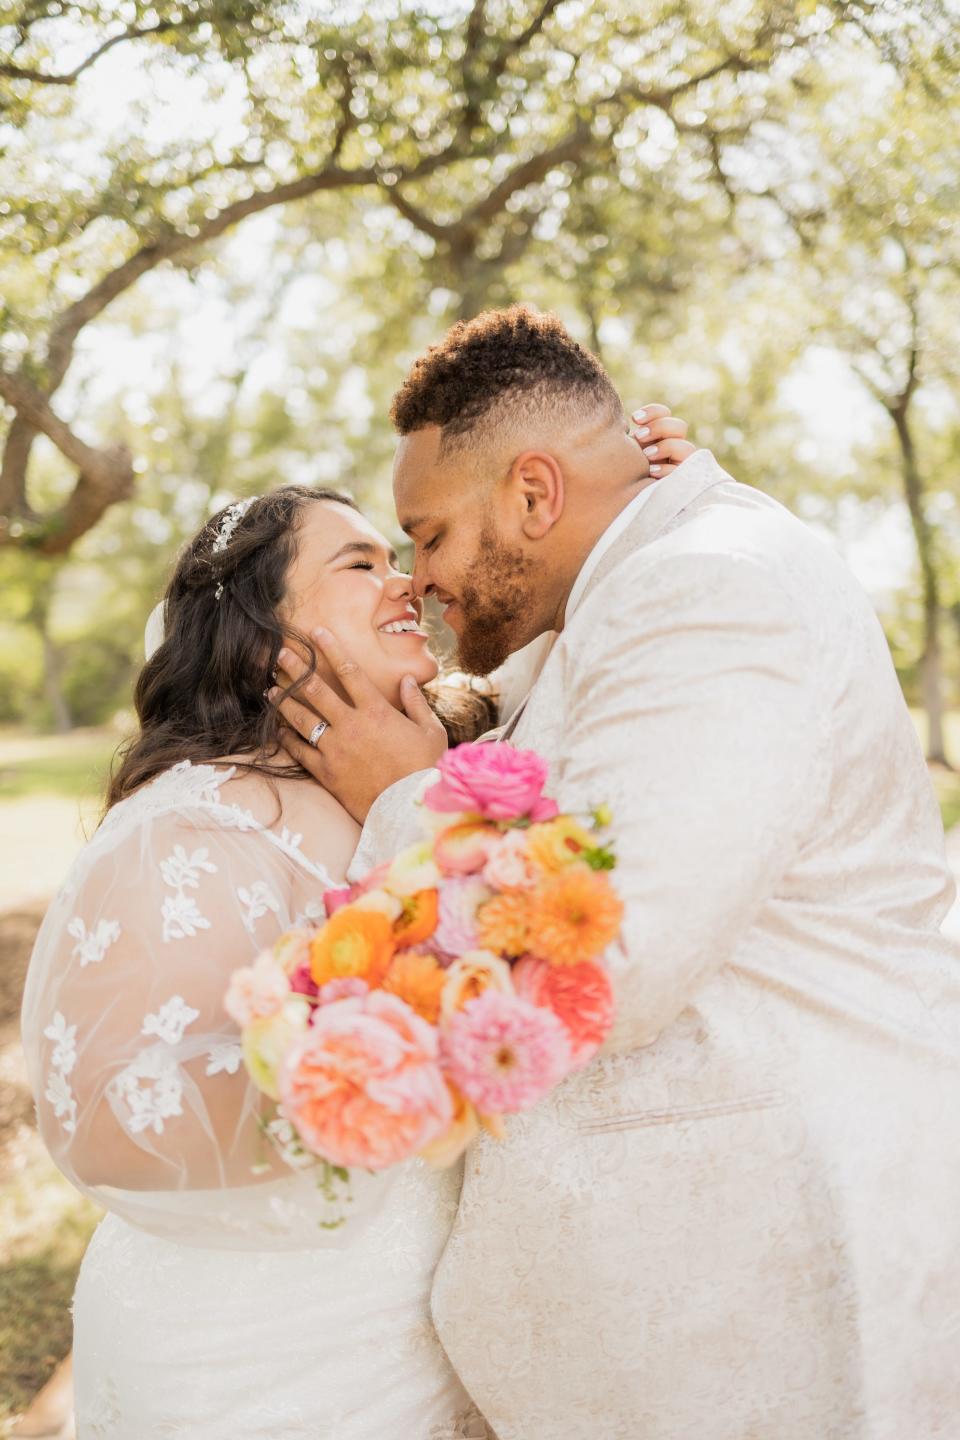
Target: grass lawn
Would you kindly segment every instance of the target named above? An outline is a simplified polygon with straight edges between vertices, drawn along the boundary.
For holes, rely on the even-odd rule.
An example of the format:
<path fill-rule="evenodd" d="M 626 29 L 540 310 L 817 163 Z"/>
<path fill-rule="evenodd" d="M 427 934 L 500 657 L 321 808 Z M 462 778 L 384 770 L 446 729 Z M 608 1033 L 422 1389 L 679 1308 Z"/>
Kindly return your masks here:
<path fill-rule="evenodd" d="M 100 1214 L 88 1201 L 80 1198 L 55 1169 L 35 1136 L 30 1136 L 22 1170 L 0 1187 L 0 1416 L 0 1426 L 26 1407 L 70 1348 L 72 1327 L 70 1303 L 82 1255 Z"/>
<path fill-rule="evenodd" d="M 27 736 L 13 730 L 0 730 L 0 800 L 22 799 L 34 795 L 53 795 L 64 798 L 99 797 L 102 793 L 111 758 L 119 742 L 119 736 L 109 729 L 79 730 L 67 736 Z"/>

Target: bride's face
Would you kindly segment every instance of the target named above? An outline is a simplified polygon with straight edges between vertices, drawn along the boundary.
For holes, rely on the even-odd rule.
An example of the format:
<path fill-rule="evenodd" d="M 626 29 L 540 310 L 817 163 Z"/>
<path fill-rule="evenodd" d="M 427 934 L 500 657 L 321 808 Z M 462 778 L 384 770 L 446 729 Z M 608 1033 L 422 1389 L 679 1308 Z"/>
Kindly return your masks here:
<path fill-rule="evenodd" d="M 297 537 L 298 551 L 286 579 L 286 595 L 281 618 L 291 629 L 309 636 L 317 626 L 326 627 L 390 702 L 400 707 L 400 681 L 409 673 L 421 685 L 436 677 L 438 664 L 428 648 L 426 634 L 420 627 L 422 603 L 413 597 L 410 578 L 398 571 L 396 556 L 383 536 L 362 516 L 349 507 L 324 500 L 305 507 Z M 320 674 L 331 679 L 320 657 Z"/>

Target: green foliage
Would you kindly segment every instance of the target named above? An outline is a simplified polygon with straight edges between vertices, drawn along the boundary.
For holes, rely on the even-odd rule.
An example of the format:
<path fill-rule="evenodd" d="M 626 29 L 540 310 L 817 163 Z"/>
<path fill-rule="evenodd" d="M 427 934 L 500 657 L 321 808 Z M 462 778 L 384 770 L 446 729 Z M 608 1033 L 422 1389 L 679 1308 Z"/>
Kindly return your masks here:
<path fill-rule="evenodd" d="M 0 222 L 0 363 L 43 383 L 55 324 L 149 246 L 192 240 L 91 319 L 58 404 L 96 444 L 125 443 L 136 457 L 136 499 L 113 505 L 63 562 L 0 550 L 0 718 L 97 723 L 127 705 L 145 618 L 161 591 L 176 549 L 218 503 L 289 480 L 346 485 L 386 529 L 391 529 L 389 399 L 410 359 L 460 313 L 519 298 L 555 309 L 604 359 L 628 403 L 665 397 L 734 472 L 825 524 L 896 502 L 900 475 L 881 407 L 870 442 L 819 454 L 783 386 L 819 344 L 843 355 L 874 382 L 896 379 L 903 354 L 906 246 L 923 318 L 921 466 L 940 499 L 935 515 L 944 603 L 955 603 L 957 434 L 955 206 L 958 126 L 944 125 L 955 104 L 956 43 L 940 5 L 850 6 L 837 0 L 794 6 L 611 3 L 490 0 L 485 5 L 338 7 L 335 24 L 325 8 L 294 3 L 0 3 Z M 225 207 L 328 171 L 338 182 L 205 240 L 206 228 Z M 45 441 L 30 457 L 30 506 L 54 514 L 73 488 L 76 467 Z M 917 626 L 890 617 L 899 665 L 910 683 Z M 69 85 L 48 83 L 86 64 Z"/>

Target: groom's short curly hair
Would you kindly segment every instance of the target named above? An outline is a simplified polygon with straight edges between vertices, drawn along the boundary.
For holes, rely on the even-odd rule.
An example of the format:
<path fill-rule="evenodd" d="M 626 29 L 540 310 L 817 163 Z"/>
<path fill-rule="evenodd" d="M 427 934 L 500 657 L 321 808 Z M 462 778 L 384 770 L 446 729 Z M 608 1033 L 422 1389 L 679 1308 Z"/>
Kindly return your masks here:
<path fill-rule="evenodd" d="M 611 421 L 624 415 L 619 397 L 599 360 L 569 334 L 557 315 L 538 312 L 530 305 L 515 305 L 505 309 L 485 311 L 471 320 L 454 325 L 440 343 L 429 348 L 413 365 L 391 406 L 391 419 L 402 436 L 434 424 L 441 428 L 443 451 L 466 448 L 477 440 L 477 430 L 497 427 L 525 413 L 567 410 L 608 410 Z"/>

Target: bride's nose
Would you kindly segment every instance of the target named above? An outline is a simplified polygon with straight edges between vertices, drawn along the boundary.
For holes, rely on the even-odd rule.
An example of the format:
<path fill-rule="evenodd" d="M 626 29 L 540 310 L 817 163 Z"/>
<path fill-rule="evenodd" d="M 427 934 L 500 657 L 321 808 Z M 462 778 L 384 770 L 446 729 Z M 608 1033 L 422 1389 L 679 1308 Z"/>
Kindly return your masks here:
<path fill-rule="evenodd" d="M 390 599 L 394 601 L 406 599 L 412 600 L 414 596 L 412 577 L 401 573 L 397 573 L 390 576 L 385 585 L 385 591 Z"/>

